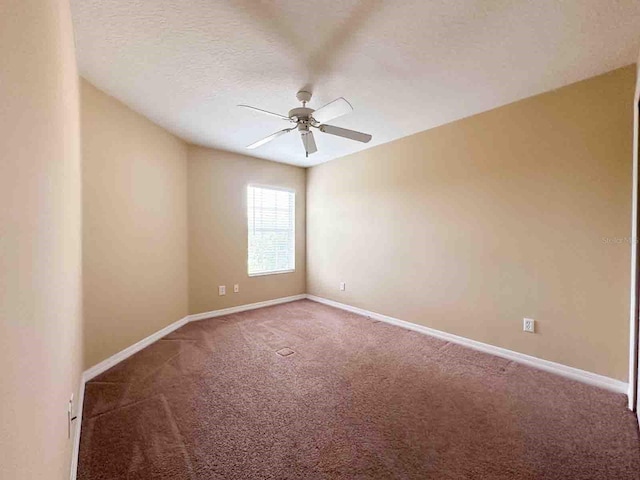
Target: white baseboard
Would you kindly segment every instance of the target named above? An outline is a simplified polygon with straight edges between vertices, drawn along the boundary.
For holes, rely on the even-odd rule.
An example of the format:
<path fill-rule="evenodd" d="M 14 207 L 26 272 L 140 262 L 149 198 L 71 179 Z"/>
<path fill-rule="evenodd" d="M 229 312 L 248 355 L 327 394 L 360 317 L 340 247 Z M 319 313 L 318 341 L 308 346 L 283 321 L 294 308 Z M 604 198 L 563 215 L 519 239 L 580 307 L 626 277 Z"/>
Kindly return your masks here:
<path fill-rule="evenodd" d="M 70 471 L 70 480 L 76 480 L 79 455 L 80 439 L 82 423 L 82 418 L 84 401 L 85 385 L 84 374 L 80 380 L 80 384 L 78 394 L 78 399 L 74 413 L 77 419 L 74 422 L 72 453 L 72 457 Z"/>
<path fill-rule="evenodd" d="M 301 300 L 307 298 L 306 293 L 292 296 L 285 297 L 249 304 L 217 310 L 190 315 L 188 317 L 189 321 L 195 321 L 207 319 L 260 308 Z"/>
<path fill-rule="evenodd" d="M 572 367 L 506 349 L 409 322 L 392 317 L 312 295 L 299 294 L 265 301 L 190 315 L 183 318 L 110 357 L 85 371 L 83 375 L 83 383 L 88 381 L 139 351 L 189 322 L 201 320 L 295 301 L 307 298 L 311 300 L 382 321 L 481 351 L 524 364 L 582 382 L 619 393 L 628 394 L 629 386 L 626 382 Z"/>
<path fill-rule="evenodd" d="M 584 383 L 618 393 L 628 394 L 628 384 L 622 381 L 601 375 L 513 351 L 434 329 L 370 311 L 313 295 L 307 295 L 307 299 L 324 304 L 391 324 L 458 344 L 480 351 L 507 359 Z"/>
<path fill-rule="evenodd" d="M 109 369 L 151 344 L 189 322 L 189 317 L 186 316 L 141 340 L 88 369 L 83 374 L 83 381 L 86 382 Z"/>
<path fill-rule="evenodd" d="M 186 316 L 88 369 L 82 375 L 81 383 L 76 411 L 77 418 L 74 433 L 71 467 L 71 480 L 76 480 L 84 399 L 85 383 L 134 354 L 189 322 L 213 318 L 240 312 L 306 299 L 331 306 L 435 337 L 540 369 L 595 386 L 619 393 L 628 394 L 628 384 L 624 382 L 604 376 L 498 347 L 437 330 L 366 310 L 312 295 L 304 294 L 291 296 Z"/>
<path fill-rule="evenodd" d="M 76 480 L 83 408 L 85 386 L 87 382 L 158 340 L 188 323 L 192 321 L 202 320 L 259 308 L 301 300 L 306 298 L 306 293 L 287 297 L 283 297 L 265 301 L 201 313 L 187 316 L 167 326 L 84 371 L 82 375 L 78 401 L 76 411 L 77 418 L 75 425 L 70 475 L 70 480 Z"/>
<path fill-rule="evenodd" d="M 306 294 L 301 294 L 287 297 L 283 297 L 265 301 L 206 312 L 197 314 L 189 315 L 171 324 L 117 353 L 88 369 L 83 373 L 83 381 L 86 382 L 116 365 L 122 361 L 189 322 L 194 321 L 218 317 L 231 314 L 300 300 L 306 298 Z"/>

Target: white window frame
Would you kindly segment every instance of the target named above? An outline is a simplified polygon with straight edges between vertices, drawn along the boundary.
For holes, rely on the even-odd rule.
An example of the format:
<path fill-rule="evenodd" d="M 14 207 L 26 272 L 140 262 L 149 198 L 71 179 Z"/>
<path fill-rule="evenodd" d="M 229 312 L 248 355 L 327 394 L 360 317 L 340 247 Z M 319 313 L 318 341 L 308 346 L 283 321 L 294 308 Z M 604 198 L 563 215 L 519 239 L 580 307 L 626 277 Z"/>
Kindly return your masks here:
<path fill-rule="evenodd" d="M 250 183 L 246 185 L 244 199 L 245 197 L 245 227 L 247 228 L 246 237 L 247 241 L 246 256 L 246 270 L 248 277 L 255 277 L 293 273 L 296 271 L 296 201 L 297 193 L 295 189 L 278 186 L 263 184 Z M 249 235 L 248 196 L 249 188 L 253 188 L 268 189 L 288 192 L 293 194 L 293 210 L 292 227 L 293 243 L 292 247 L 293 255 L 293 268 L 291 269 L 271 271 L 267 272 L 249 273 Z"/>

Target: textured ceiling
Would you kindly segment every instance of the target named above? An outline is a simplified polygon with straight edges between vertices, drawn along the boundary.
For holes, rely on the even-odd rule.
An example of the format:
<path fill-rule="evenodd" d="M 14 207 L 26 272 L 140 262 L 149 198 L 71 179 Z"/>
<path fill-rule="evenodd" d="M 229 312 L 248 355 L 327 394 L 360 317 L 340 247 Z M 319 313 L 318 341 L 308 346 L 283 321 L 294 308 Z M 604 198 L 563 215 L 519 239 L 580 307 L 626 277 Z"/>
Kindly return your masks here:
<path fill-rule="evenodd" d="M 86 79 L 188 142 L 298 165 L 317 164 L 561 86 L 635 62 L 640 48 L 640 0 L 363 0 L 357 1 L 259 0 L 72 0 L 80 72 Z M 253 151 L 243 147 L 286 126 L 287 122 L 236 107 L 242 103 L 281 113 L 299 105 L 294 94 L 304 86 L 314 91 L 310 107 L 316 108 L 339 96 L 347 97 L 356 111 L 330 123 L 372 134 L 374 139 L 367 145 L 316 132 L 319 152 L 306 159 L 299 136 L 295 131 Z"/>

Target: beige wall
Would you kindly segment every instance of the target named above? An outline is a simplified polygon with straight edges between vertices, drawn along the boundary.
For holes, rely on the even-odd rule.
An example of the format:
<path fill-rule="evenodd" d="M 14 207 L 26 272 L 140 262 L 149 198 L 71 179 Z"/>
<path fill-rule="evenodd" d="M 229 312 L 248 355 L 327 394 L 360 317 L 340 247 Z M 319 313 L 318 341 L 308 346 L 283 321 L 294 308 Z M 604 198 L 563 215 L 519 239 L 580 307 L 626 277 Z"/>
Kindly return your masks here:
<path fill-rule="evenodd" d="M 630 234 L 633 102 L 635 68 L 631 66 L 309 169 L 307 182 L 308 292 L 412 322 L 626 381 L 628 368 L 630 247 L 626 239 Z M 522 317 L 536 318 L 538 334 L 522 333 Z M 340 293 L 339 282 L 345 281 L 348 289 Z"/>
<path fill-rule="evenodd" d="M 305 293 L 305 169 L 220 151 L 197 147 L 190 147 L 188 185 L 189 211 L 189 310 L 192 314 L 298 294 Z M 296 191 L 296 271 L 292 273 L 251 277 L 247 276 L 246 185 L 253 183 L 291 188 Z M 218 296 L 217 285 L 227 285 L 227 296 Z M 240 286 L 240 293 L 233 293 L 233 286 L 237 282 Z"/>
<path fill-rule="evenodd" d="M 83 252 L 85 343 L 85 367 L 91 366 L 185 316 L 187 312 L 187 147 L 185 143 L 83 80 L 81 87 L 82 152 L 83 156 Z"/>
<path fill-rule="evenodd" d="M 0 3 L 0 231 L 0 479 L 68 479 L 72 440 L 67 439 L 67 405 L 70 397 L 79 387 L 82 351 L 81 312 L 81 201 L 77 71 L 75 62 L 69 6 L 66 0 L 5 0 Z"/>

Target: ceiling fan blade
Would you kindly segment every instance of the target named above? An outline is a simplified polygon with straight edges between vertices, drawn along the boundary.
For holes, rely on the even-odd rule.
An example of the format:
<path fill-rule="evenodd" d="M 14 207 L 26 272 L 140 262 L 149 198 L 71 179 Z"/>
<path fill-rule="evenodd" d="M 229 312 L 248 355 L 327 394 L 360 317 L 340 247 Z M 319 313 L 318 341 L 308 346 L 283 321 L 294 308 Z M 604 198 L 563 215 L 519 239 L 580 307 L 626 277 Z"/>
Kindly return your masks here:
<path fill-rule="evenodd" d="M 317 152 L 317 148 L 314 137 L 311 131 L 304 132 L 304 130 L 301 134 L 301 138 L 305 149 L 306 155 L 308 158 L 308 155 Z"/>
<path fill-rule="evenodd" d="M 355 131 L 334 126 L 330 125 L 320 125 L 319 129 L 323 132 L 333 135 L 342 137 L 361 142 L 366 143 L 372 139 L 371 135 Z"/>
<path fill-rule="evenodd" d="M 289 117 L 279 114 L 254 107 L 247 105 L 238 105 L 238 107 L 246 108 L 252 110 L 265 114 L 276 117 L 286 120 L 290 120 Z"/>
<path fill-rule="evenodd" d="M 247 146 L 246 148 L 250 149 L 254 149 L 263 145 L 267 143 L 284 134 L 289 132 L 295 128 L 289 128 L 277 132 L 271 135 L 253 143 Z"/>
<path fill-rule="evenodd" d="M 326 122 L 344 115 L 353 111 L 353 108 L 349 102 L 344 98 L 340 97 L 318 109 L 314 111 L 312 115 L 315 120 L 320 123 Z"/>

